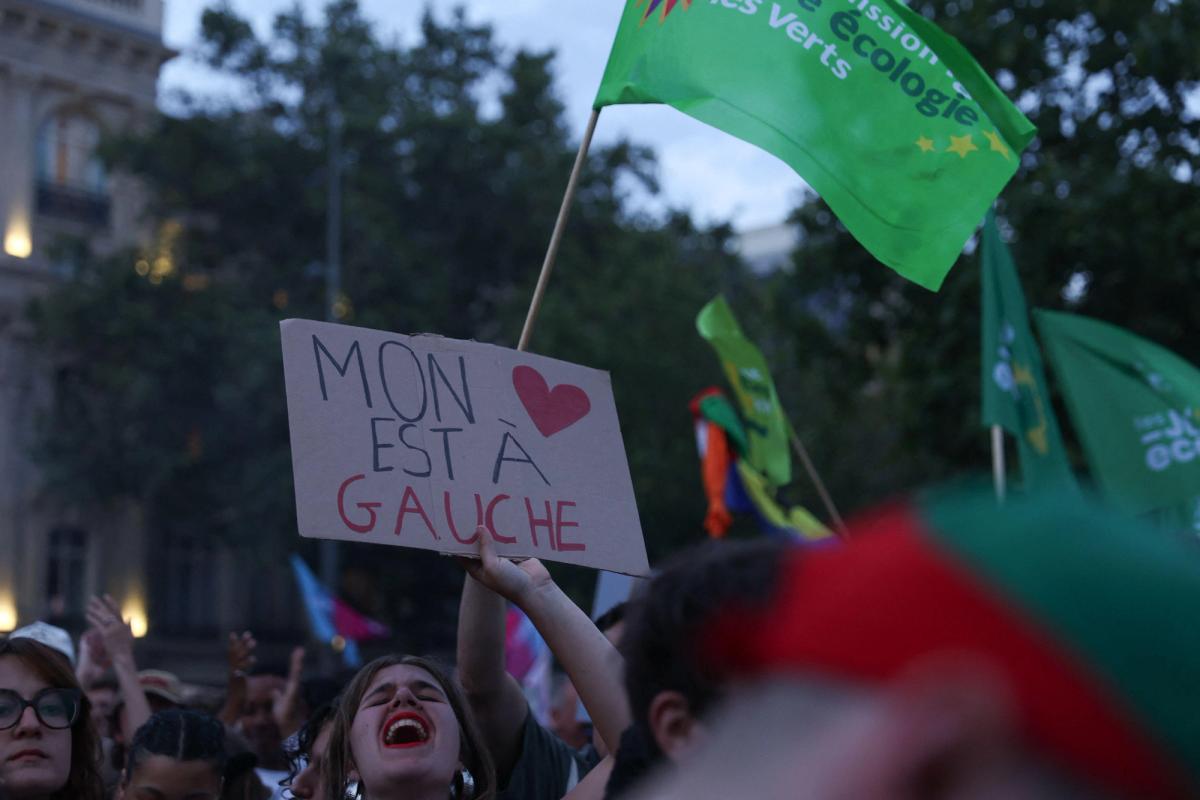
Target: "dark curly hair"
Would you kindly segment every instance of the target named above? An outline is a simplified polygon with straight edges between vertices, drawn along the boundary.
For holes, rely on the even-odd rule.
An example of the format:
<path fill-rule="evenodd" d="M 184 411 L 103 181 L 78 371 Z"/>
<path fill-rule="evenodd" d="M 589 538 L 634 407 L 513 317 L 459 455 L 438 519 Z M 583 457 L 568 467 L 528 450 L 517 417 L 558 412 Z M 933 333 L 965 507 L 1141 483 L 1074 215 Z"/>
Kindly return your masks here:
<path fill-rule="evenodd" d="M 325 727 L 333 723 L 337 708 L 338 698 L 331 702 L 320 705 L 313 711 L 299 731 L 285 742 L 285 749 L 289 763 L 289 773 L 283 785 L 290 787 L 308 762 L 313 760 L 313 751 L 316 741 Z"/>
<path fill-rule="evenodd" d="M 51 795 L 52 800 L 103 800 L 104 796 L 100 765 L 100 740 L 91 719 L 91 704 L 82 690 L 70 663 L 65 655 L 33 639 L 20 637 L 0 639 L 0 657 L 15 657 L 52 687 L 75 689 L 81 692 L 80 708 L 75 722 L 71 727 L 71 763 L 67 781 L 63 788 Z"/>
<path fill-rule="evenodd" d="M 227 757 L 225 745 L 225 728 L 219 721 L 203 713 L 181 709 L 169 709 L 153 714 L 135 733 L 130 744 L 126 765 L 122 777 L 122 784 L 127 785 L 139 765 L 148 757 L 158 755 L 181 761 L 200 761 L 210 764 L 215 775 L 223 776 Z"/>
<path fill-rule="evenodd" d="M 761 539 L 741 542 L 713 541 L 678 554 L 629 601 L 625 614 L 625 627 L 620 646 L 625 662 L 625 683 L 634 722 L 623 735 L 605 797 L 617 797 L 626 788 L 636 783 L 663 758 L 648 720 L 651 703 L 661 691 L 676 691 L 683 695 L 693 716 L 702 716 L 723 693 L 724 678 L 706 667 L 695 651 L 703 627 L 719 611 L 735 605 L 755 605 L 769 601 L 775 587 L 779 564 L 796 545 L 785 539 Z"/>

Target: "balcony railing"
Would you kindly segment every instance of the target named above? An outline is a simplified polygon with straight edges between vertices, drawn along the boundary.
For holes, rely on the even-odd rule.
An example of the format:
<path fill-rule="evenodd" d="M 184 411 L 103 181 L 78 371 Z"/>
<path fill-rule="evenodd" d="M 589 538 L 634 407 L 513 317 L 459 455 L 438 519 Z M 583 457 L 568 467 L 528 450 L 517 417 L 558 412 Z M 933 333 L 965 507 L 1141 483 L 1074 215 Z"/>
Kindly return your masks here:
<path fill-rule="evenodd" d="M 67 7 L 92 17 L 99 17 L 158 36 L 161 31 L 163 3 L 159 0 L 148 2 L 144 0 L 55 0 L 55 5 Z"/>
<path fill-rule="evenodd" d="M 37 186 L 36 198 L 37 212 L 44 215 L 83 223 L 99 227 L 105 227 L 109 224 L 110 210 L 110 201 L 107 195 L 87 190 L 44 181 L 40 181 Z"/>

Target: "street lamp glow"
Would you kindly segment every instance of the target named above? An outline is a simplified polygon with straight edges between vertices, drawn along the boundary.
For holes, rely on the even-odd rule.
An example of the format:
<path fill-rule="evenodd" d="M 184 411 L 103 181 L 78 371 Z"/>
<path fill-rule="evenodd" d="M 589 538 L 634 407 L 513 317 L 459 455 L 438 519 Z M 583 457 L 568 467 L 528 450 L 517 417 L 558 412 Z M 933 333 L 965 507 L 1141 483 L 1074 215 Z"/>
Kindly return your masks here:
<path fill-rule="evenodd" d="M 143 602 L 138 595 L 130 595 L 122 609 L 122 616 L 129 624 L 135 638 L 141 638 L 145 636 L 148 630 L 148 622 Z"/>
<path fill-rule="evenodd" d="M 23 259 L 28 258 L 32 252 L 32 243 L 27 226 L 14 221 L 9 226 L 4 239 L 4 252 L 11 256 Z"/>
<path fill-rule="evenodd" d="M 17 628 L 17 611 L 12 596 L 6 592 L 0 596 L 0 632 L 9 632 Z"/>

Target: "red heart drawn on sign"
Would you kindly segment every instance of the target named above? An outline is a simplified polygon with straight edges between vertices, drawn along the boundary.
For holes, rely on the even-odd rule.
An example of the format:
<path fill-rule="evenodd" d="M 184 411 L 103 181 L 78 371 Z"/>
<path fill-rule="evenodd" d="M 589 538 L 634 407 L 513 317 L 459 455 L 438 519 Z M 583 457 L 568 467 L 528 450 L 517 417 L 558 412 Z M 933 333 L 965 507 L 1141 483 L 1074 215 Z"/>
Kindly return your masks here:
<path fill-rule="evenodd" d="M 590 412 L 590 401 L 586 393 L 578 387 L 570 384 L 559 384 L 551 390 L 543 376 L 534 368 L 527 366 L 518 366 L 513 369 L 512 378 L 514 387 L 530 418 L 543 436 L 548 437 L 572 425 Z"/>

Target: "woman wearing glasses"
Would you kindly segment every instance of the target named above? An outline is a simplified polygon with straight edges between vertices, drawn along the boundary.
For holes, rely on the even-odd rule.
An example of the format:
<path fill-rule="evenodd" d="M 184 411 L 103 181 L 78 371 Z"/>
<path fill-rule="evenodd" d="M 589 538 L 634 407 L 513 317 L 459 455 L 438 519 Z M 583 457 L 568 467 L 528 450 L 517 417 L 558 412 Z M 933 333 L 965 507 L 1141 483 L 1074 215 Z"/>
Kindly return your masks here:
<path fill-rule="evenodd" d="M 98 740 L 91 722 L 88 705 L 69 663 L 63 655 L 31 638 L 0 639 L 0 784 L 11 800 L 104 800 L 98 765 Z"/>

